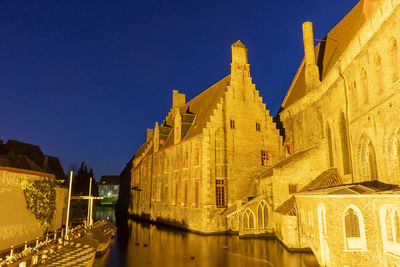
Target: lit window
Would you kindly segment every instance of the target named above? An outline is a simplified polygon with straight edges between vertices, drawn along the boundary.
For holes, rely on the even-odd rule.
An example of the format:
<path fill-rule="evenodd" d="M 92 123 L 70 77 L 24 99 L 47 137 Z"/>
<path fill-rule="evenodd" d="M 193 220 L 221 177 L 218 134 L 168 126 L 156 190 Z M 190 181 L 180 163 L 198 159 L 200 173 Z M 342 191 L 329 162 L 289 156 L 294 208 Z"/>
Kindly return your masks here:
<path fill-rule="evenodd" d="M 230 119 L 230 125 L 231 129 L 235 129 L 235 120 L 234 119 Z"/>
<path fill-rule="evenodd" d="M 256 131 L 260 131 L 261 127 L 260 128 L 260 123 L 258 122 L 256 122 Z"/>
<path fill-rule="evenodd" d="M 216 203 L 217 207 L 226 207 L 227 203 L 226 202 L 226 184 L 225 179 L 216 179 Z"/>
<path fill-rule="evenodd" d="M 262 150 L 261 151 L 261 165 L 264 166 L 271 167 L 272 165 L 272 153 L 270 151 Z"/>

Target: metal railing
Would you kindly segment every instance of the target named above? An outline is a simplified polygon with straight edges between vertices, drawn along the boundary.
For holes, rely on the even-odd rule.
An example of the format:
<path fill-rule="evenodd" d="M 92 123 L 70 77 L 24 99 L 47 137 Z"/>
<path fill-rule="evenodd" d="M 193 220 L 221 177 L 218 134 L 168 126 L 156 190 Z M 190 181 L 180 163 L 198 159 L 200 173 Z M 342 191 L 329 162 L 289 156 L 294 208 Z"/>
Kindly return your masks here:
<path fill-rule="evenodd" d="M 53 232 L 49 232 L 45 235 L 41 237 L 37 237 L 36 239 L 19 244 L 11 246 L 10 248 L 6 249 L 0 251 L 0 266 L 4 266 L 8 264 L 2 265 L 7 259 L 9 257 L 13 257 L 18 256 L 17 260 L 12 264 L 18 263 L 22 263 L 26 262 L 26 266 L 38 264 L 41 260 L 47 257 L 46 253 L 46 248 L 57 244 L 61 246 L 64 245 L 65 240 L 65 229 L 61 228 Z M 23 255 L 23 252 L 29 251 L 29 250 L 33 251 L 31 255 Z"/>

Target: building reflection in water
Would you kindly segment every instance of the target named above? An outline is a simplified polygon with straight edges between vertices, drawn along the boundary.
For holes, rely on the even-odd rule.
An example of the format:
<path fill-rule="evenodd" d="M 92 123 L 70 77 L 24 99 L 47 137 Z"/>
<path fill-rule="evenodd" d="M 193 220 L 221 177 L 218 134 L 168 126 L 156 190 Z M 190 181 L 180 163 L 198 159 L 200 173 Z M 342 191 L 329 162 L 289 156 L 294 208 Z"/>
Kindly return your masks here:
<path fill-rule="evenodd" d="M 118 221 L 117 243 L 111 247 L 110 255 L 105 255 L 101 258 L 97 258 L 94 266 L 163 266 L 167 267 L 194 266 L 216 266 L 220 267 L 229 266 L 283 266 L 298 267 L 319 266 L 314 255 L 310 253 L 289 253 L 276 239 L 241 239 L 237 236 L 227 236 L 223 235 L 213 236 L 204 236 L 172 229 L 166 227 L 143 223 L 130 220 L 126 221 Z"/>

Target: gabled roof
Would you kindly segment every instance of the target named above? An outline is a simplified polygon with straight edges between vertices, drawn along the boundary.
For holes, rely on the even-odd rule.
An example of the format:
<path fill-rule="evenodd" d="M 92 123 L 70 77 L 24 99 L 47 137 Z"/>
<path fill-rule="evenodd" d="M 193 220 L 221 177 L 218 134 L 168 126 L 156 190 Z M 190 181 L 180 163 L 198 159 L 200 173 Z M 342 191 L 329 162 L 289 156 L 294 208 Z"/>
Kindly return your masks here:
<path fill-rule="evenodd" d="M 343 181 L 339 175 L 336 168 L 332 168 L 327 170 L 322 173 L 308 184 L 302 188 L 299 192 L 303 192 L 332 187 L 344 184 Z M 293 196 L 287 200 L 278 207 L 275 211 L 282 214 L 292 216 L 296 216 L 295 203 L 295 196 Z"/>
<path fill-rule="evenodd" d="M 0 166 L 7 167 L 36 171 L 37 172 L 46 172 L 27 156 L 25 155 L 0 155 Z"/>
<path fill-rule="evenodd" d="M 315 48 L 316 62 L 320 71 L 320 79 L 322 80 L 335 65 L 337 61 L 356 34 L 364 23 L 365 21 L 365 17 L 363 10 L 364 0 L 361 0 L 326 36 Z M 289 106 L 301 98 L 306 94 L 305 83 L 305 65 L 303 60 L 289 89 L 282 104 L 282 108 Z"/>
<path fill-rule="evenodd" d="M 201 134 L 220 100 L 224 95 L 230 82 L 230 74 L 188 102 L 179 109 L 181 114 L 183 114 L 181 132 L 181 140 L 186 140 Z M 159 127 L 172 127 L 170 132 L 160 149 L 164 149 L 174 144 L 174 115 L 172 109 L 164 123 Z M 138 155 L 142 153 L 146 145 L 142 145 L 136 153 Z"/>
<path fill-rule="evenodd" d="M 111 175 L 113 176 L 108 175 L 110 176 L 102 176 L 100 180 L 100 184 L 113 185 L 119 185 L 120 183 L 120 176 L 118 175 Z"/>

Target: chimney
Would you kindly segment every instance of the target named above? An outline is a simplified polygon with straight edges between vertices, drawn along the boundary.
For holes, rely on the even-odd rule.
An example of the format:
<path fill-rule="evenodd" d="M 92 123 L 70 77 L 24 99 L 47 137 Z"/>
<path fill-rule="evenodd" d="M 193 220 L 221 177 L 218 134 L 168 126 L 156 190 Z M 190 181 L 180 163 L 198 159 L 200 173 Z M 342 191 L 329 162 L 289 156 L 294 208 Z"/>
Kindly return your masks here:
<path fill-rule="evenodd" d="M 159 126 L 157 121 L 155 124 L 154 132 L 153 143 L 153 153 L 158 152 L 160 143 L 159 140 Z"/>
<path fill-rule="evenodd" d="M 179 108 L 185 105 L 185 94 L 177 92 L 179 91 L 177 90 L 173 90 L 173 104 L 172 108 Z"/>
<path fill-rule="evenodd" d="M 153 129 L 147 129 L 147 132 L 146 143 L 150 141 L 152 139 L 153 135 Z"/>
<path fill-rule="evenodd" d="M 305 73 L 306 91 L 308 92 L 314 89 L 318 86 L 320 82 L 319 77 L 319 70 L 315 60 L 314 39 L 312 22 L 307 21 L 302 24 L 303 34 L 303 40 L 305 57 Z"/>

